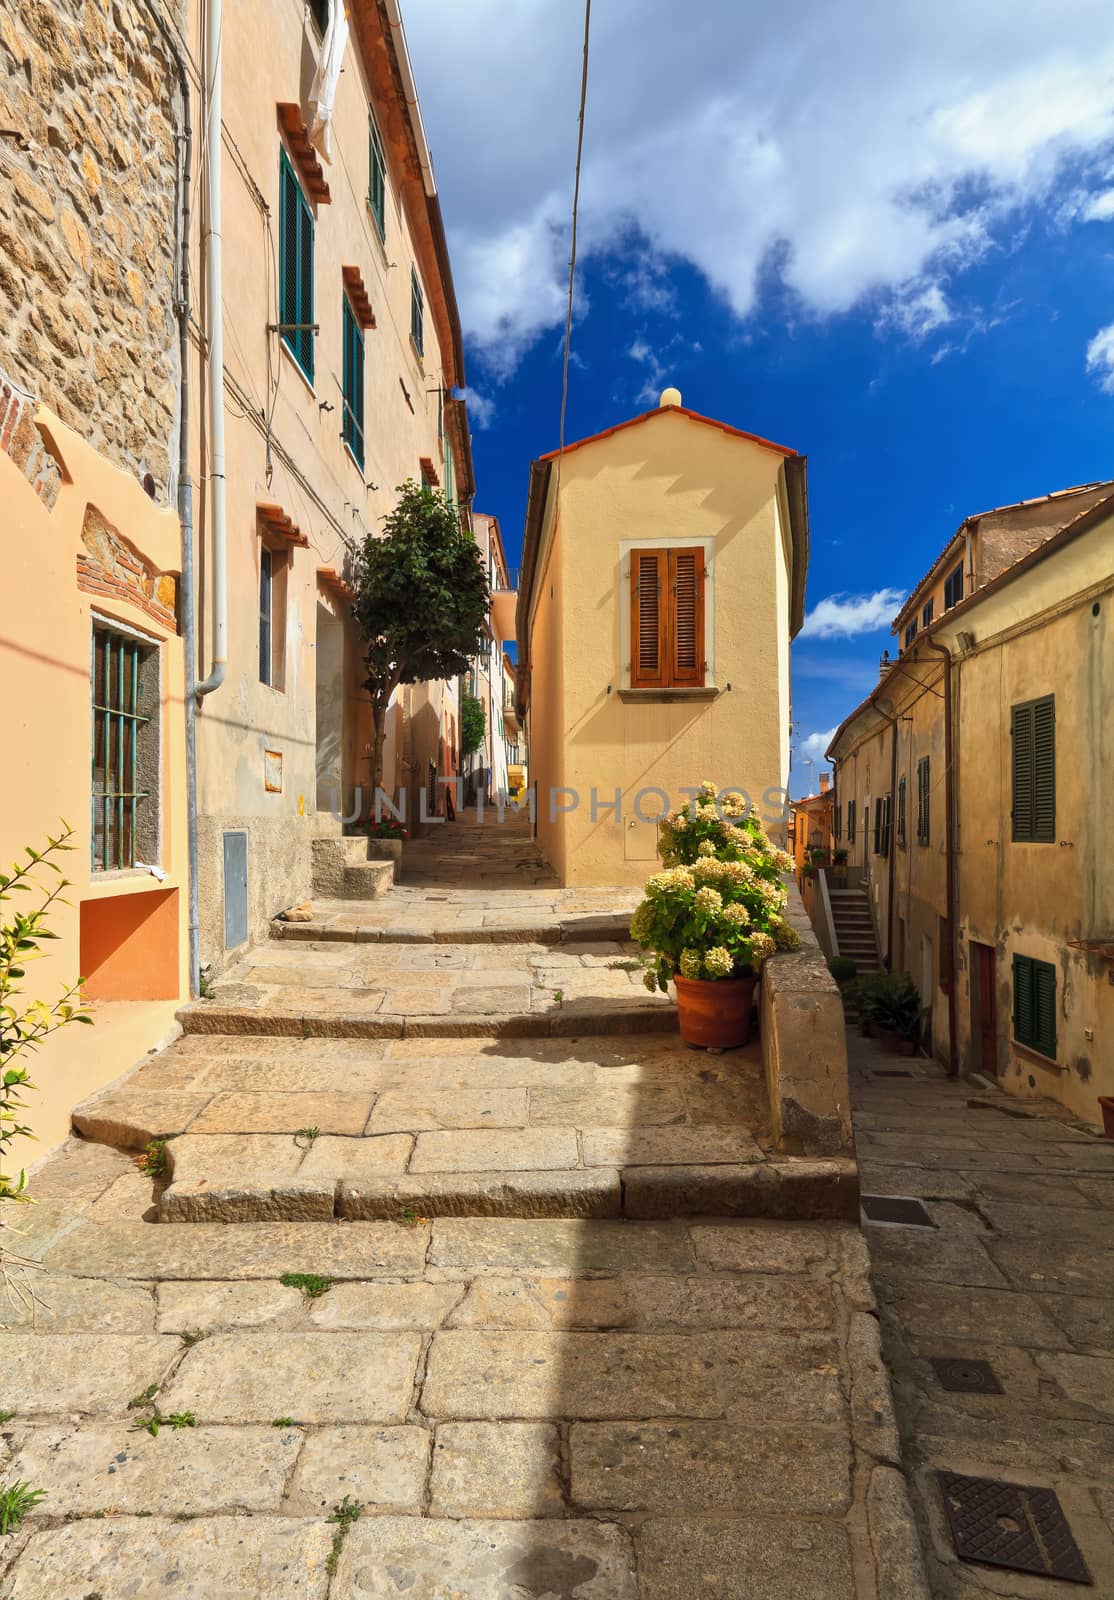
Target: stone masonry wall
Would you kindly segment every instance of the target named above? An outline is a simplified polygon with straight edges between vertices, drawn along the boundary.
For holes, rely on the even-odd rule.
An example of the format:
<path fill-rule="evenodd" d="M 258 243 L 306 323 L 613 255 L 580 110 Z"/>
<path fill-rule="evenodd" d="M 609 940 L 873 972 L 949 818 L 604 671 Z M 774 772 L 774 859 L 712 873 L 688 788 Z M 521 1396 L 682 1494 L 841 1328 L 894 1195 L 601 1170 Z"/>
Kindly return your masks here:
<path fill-rule="evenodd" d="M 177 327 L 174 310 L 179 85 L 174 64 L 147 7 L 139 0 L 5 0 L 0 12 L 0 365 L 110 459 L 141 477 L 149 471 L 163 500 L 175 451 L 178 392 Z"/>

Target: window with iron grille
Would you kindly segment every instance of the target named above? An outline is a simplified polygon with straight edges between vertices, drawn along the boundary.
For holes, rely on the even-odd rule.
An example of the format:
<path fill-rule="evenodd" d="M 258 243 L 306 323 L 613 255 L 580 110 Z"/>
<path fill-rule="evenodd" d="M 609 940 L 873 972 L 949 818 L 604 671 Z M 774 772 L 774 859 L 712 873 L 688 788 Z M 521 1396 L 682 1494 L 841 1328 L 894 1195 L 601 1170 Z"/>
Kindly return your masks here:
<path fill-rule="evenodd" d="M 412 268 L 411 281 L 411 338 L 419 356 L 424 356 L 424 296 L 416 269 Z"/>
<path fill-rule="evenodd" d="M 926 756 L 920 759 L 917 768 L 917 844 L 926 845 L 930 842 L 930 758 Z"/>
<path fill-rule="evenodd" d="M 1055 697 L 1051 695 L 1011 707 L 1012 783 L 1012 839 L 1016 842 L 1055 842 L 1056 832 L 1055 739 Z"/>
<path fill-rule="evenodd" d="M 954 567 L 945 580 L 944 597 L 944 609 L 949 609 L 959 603 L 964 596 L 963 566 L 962 561 Z"/>
<path fill-rule="evenodd" d="M 930 598 L 924 605 L 922 609 L 921 620 L 921 624 L 922 628 L 927 628 L 933 620 L 934 612 L 934 600 Z"/>
<path fill-rule="evenodd" d="M 284 149 L 280 155 L 280 273 L 279 320 L 282 327 L 282 340 L 311 384 L 314 374 L 314 224 L 313 215 L 288 156 Z"/>
<path fill-rule="evenodd" d="M 702 546 L 672 549 L 637 549 L 630 552 L 631 658 L 630 687 L 704 687 L 705 678 L 704 638 L 705 558 Z"/>
<path fill-rule="evenodd" d="M 1015 1040 L 1052 1059 L 1056 1057 L 1056 969 L 1052 964 L 1015 954 L 1013 958 L 1013 1032 Z"/>
<path fill-rule="evenodd" d="M 158 799 L 160 776 L 158 646 L 139 637 L 100 624 L 94 626 L 92 646 L 92 806 L 91 817 L 92 867 L 94 871 L 125 870 L 140 864 L 157 864 L 159 852 Z"/>
<path fill-rule="evenodd" d="M 386 163 L 383 145 L 374 117 L 369 115 L 369 204 L 381 238 L 385 238 L 386 202 Z"/>
<path fill-rule="evenodd" d="M 343 438 L 360 468 L 364 467 L 364 412 L 365 368 L 364 333 L 346 294 L 342 304 L 342 330 L 343 352 L 342 370 L 343 414 Z"/>
<path fill-rule="evenodd" d="M 906 779 L 903 775 L 899 780 L 897 794 L 897 843 L 899 847 L 906 847 Z"/>

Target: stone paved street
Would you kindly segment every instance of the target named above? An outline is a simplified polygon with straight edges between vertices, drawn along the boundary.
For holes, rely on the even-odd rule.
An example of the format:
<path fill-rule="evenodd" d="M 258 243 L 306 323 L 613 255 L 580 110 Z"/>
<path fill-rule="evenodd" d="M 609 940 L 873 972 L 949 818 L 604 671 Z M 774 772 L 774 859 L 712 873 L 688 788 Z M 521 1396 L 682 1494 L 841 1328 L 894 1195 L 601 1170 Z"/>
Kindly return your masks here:
<path fill-rule="evenodd" d="M 935 1228 L 866 1226 L 873 1276 L 882 1307 L 885 1353 L 893 1374 L 897 1412 L 927 1559 L 932 1594 L 944 1600 L 976 1600 L 991 1595 L 1047 1600 L 1072 1592 L 1064 1583 L 956 1560 L 935 1475 L 939 1469 L 1055 1489 L 1099 1595 L 1114 1592 L 1114 1144 L 1081 1127 L 1051 1101 L 1024 1101 L 964 1080 L 948 1080 L 927 1063 L 907 1064 L 872 1042 L 849 1033 L 857 1145 L 864 1193 L 920 1197 Z M 946 1392 L 930 1362 L 940 1357 L 989 1361 L 1003 1394 Z M 912 1076 L 892 1075 L 909 1065 Z"/>

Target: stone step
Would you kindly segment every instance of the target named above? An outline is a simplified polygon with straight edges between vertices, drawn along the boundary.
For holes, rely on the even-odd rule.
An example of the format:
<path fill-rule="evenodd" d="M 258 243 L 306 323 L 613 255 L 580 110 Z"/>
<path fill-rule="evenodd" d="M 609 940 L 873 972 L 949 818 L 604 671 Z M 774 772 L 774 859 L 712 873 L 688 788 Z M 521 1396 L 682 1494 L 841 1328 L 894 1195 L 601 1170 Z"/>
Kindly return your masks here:
<path fill-rule="evenodd" d="M 344 871 L 341 892 L 344 897 L 356 900 L 376 900 L 391 890 L 395 880 L 395 867 L 391 861 L 367 861 L 356 865 L 346 865 Z"/>
<path fill-rule="evenodd" d="M 123 1086 L 77 1107 L 72 1126 L 84 1139 L 135 1150 L 165 1138 L 169 1184 L 157 1205 L 162 1222 L 366 1221 L 414 1216 L 589 1217 L 661 1218 L 698 1214 L 790 1218 L 853 1217 L 857 1174 L 853 1160 L 793 1157 L 772 1149 L 761 1051 L 757 1044 L 718 1056 L 689 1050 L 670 1036 L 454 1041 L 304 1041 L 189 1035 L 143 1067 Z M 151 1203 L 151 1186 L 131 1175 L 121 1181 L 119 1200 L 142 1216 Z"/>
<path fill-rule="evenodd" d="M 486 1011 L 477 1016 L 433 1014 L 370 1013 L 355 1006 L 323 1012 L 306 1006 L 304 1002 L 288 1007 L 257 1009 L 198 1001 L 175 1012 L 176 1020 L 186 1034 L 267 1036 L 272 1038 L 339 1039 L 415 1039 L 444 1040 L 493 1036 L 503 1038 L 558 1037 L 576 1038 L 587 1034 L 675 1033 L 678 1028 L 676 1009 L 665 1003 L 631 1001 L 621 1010 L 614 1002 L 544 1013 Z"/>
<path fill-rule="evenodd" d="M 546 946 L 629 939 L 630 911 L 573 914 L 555 919 L 548 913 L 531 914 L 514 911 L 479 914 L 475 922 L 439 922 L 434 904 L 422 924 L 392 915 L 362 917 L 357 911 L 316 913 L 310 922 L 290 923 L 277 919 L 271 923 L 271 939 L 305 942 L 487 944 L 514 944 L 533 943 Z"/>

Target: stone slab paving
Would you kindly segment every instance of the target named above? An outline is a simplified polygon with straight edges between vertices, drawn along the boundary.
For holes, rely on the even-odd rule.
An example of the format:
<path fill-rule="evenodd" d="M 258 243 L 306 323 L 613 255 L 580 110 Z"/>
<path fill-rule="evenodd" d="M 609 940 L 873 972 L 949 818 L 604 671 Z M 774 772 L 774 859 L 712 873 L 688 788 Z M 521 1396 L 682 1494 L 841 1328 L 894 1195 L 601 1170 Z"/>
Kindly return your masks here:
<path fill-rule="evenodd" d="M 885 1347 L 933 1595 L 946 1600 L 976 1600 L 989 1595 L 1049 1600 L 1069 1592 L 1062 1582 L 956 1561 L 934 1474 L 940 1469 L 1054 1489 L 1094 1580 L 1095 1594 L 1114 1594 L 1114 1146 L 1050 1101 L 1025 1101 L 962 1079 L 948 1080 L 930 1063 L 918 1063 L 910 1079 L 876 1075 L 898 1064 L 879 1044 L 848 1034 L 863 1191 L 922 1198 L 935 1229 L 866 1226 L 865 1231 L 881 1305 Z M 989 1361 L 1005 1392 L 1001 1395 L 956 1393 L 943 1389 L 931 1364 L 935 1356 Z"/>
<path fill-rule="evenodd" d="M 696 1214 L 854 1217 L 856 1172 L 851 1161 L 813 1161 L 780 1154 L 771 1148 L 760 1046 L 716 1056 L 688 1050 L 675 1037 L 637 1034 L 522 1040 L 489 1037 L 386 1041 L 276 1040 L 242 1035 L 189 1035 L 132 1074 L 124 1084 L 77 1108 L 73 1125 L 87 1137 L 138 1150 L 156 1136 L 168 1136 L 169 1181 L 157 1193 L 133 1172 L 92 1202 L 101 1216 L 139 1219 L 151 1211 L 166 1221 L 227 1222 L 389 1218 L 411 1209 L 434 1215 L 666 1216 Z M 64 1183 L 65 1155 L 47 1181 L 56 1188 Z"/>
<path fill-rule="evenodd" d="M 23 1264 L 8 1268 L 31 1300 L 0 1318 L 0 1482 L 25 1479 L 48 1495 L 0 1546 L 0 1595 L 10 1600 L 173 1593 L 197 1600 L 237 1596 L 499 1600 L 558 1595 L 569 1600 L 711 1600 L 815 1594 L 829 1600 L 882 1600 L 920 1593 L 905 1573 L 913 1527 L 894 1466 L 894 1432 L 861 1233 L 841 1222 L 412 1219 L 404 1223 L 284 1222 L 227 1226 L 98 1220 L 97 1202 L 121 1175 L 100 1146 L 75 1142 L 35 1176 L 44 1197 L 18 1242 Z M 338 1525 L 327 1520 L 346 1496 L 364 1508 L 328 1569 Z M 287 1271 L 331 1275 L 334 1284 L 315 1298 L 278 1280 Z M 135 1424 L 153 1410 L 193 1422 L 150 1435 Z"/>

